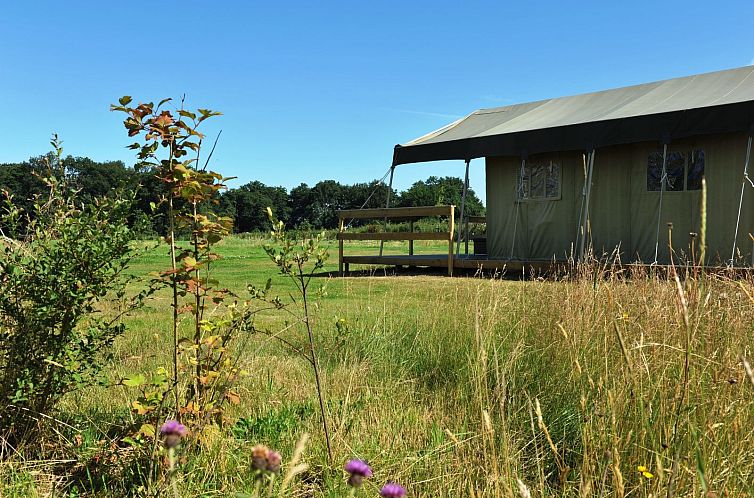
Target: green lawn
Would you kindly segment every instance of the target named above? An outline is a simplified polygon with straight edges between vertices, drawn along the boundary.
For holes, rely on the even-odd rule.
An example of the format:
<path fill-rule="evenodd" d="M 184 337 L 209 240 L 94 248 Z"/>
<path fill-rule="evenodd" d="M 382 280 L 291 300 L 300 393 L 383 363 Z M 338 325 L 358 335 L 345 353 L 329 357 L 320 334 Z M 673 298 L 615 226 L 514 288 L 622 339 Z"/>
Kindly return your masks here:
<path fill-rule="evenodd" d="M 242 357 L 249 374 L 243 381 L 240 404 L 232 409 L 227 422 L 198 453 L 186 456 L 178 475 L 182 496 L 226 496 L 253 491 L 254 480 L 249 468 L 252 445 L 262 442 L 280 450 L 286 461 L 303 432 L 311 435 L 304 457 L 311 468 L 295 482 L 296 496 L 347 496 L 341 465 L 349 458 L 367 459 L 376 471 L 359 496 L 376 496 L 378 486 L 391 479 L 407 486 L 410 496 L 521 496 L 521 484 L 535 496 L 666 496 L 671 485 L 675 496 L 698 496 L 712 490 L 719 496 L 751 496 L 754 492 L 754 393 L 739 356 L 752 354 L 754 307 L 744 291 L 751 292 L 752 283 L 717 280 L 684 283 L 688 328 L 674 282 L 654 279 L 583 278 L 560 281 L 526 281 L 444 277 L 440 275 L 386 276 L 380 271 L 371 276 L 315 279 L 328 287 L 314 312 L 317 347 L 321 355 L 328 411 L 334 436 L 334 463 L 328 464 L 317 408 L 313 375 L 307 363 L 263 334 L 245 339 Z M 137 471 L 127 467 L 128 451 L 117 439 L 138 421 L 128 408 L 136 393 L 128 387 L 97 387 L 68 397 L 56 417 L 82 431 L 78 440 L 71 429 L 59 429 L 72 444 L 59 458 L 79 460 L 65 476 L 56 479 L 56 467 L 20 460 L 6 467 L 3 496 L 44 495 L 58 479 L 62 485 L 102 496 L 137 491 Z M 170 294 L 161 292 L 127 322 L 127 333 L 116 343 L 116 357 L 107 373 L 113 384 L 125 376 L 170 366 Z M 273 280 L 273 291 L 288 300 L 294 286 L 277 273 L 258 241 L 230 238 L 218 246 L 224 258 L 216 266 L 216 278 L 242 297 L 247 285 Z M 165 247 L 147 252 L 135 260 L 130 271 L 142 276 L 169 265 Z M 110 464 L 91 465 L 91 457 L 110 443 L 118 447 Z M 267 314 L 258 325 L 276 330 L 286 323 L 280 314 Z M 445 245 L 416 244 L 422 251 L 443 253 Z M 295 344 L 304 344 L 303 329 L 285 335 Z M 337 270 L 337 249 L 334 245 L 326 271 Z M 344 317 L 348 331 L 340 334 L 334 323 Z M 405 244 L 389 243 L 388 251 L 405 251 Z M 362 244 L 358 251 L 377 251 L 377 245 Z M 636 470 L 639 465 L 649 468 L 651 479 Z M 688 352 L 689 372 L 683 372 Z"/>

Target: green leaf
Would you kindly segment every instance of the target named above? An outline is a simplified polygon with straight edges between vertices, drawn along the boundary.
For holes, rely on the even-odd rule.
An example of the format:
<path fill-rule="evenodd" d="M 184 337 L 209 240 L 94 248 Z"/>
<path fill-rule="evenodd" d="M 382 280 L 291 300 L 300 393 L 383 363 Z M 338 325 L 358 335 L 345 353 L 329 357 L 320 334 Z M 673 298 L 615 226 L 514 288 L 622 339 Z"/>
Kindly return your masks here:
<path fill-rule="evenodd" d="M 130 96 L 124 96 L 119 99 L 119 103 L 123 106 L 125 106 L 129 104 L 132 100 L 132 97 Z"/>
<path fill-rule="evenodd" d="M 137 374 L 137 375 L 126 377 L 121 381 L 121 384 L 130 387 L 137 387 L 145 384 L 146 380 L 145 376 L 141 374 Z"/>
<path fill-rule="evenodd" d="M 147 437 L 154 438 L 156 434 L 156 430 L 154 425 L 145 423 L 146 424 L 142 424 L 138 432 L 138 434 L 143 435 Z"/>
<path fill-rule="evenodd" d="M 121 440 L 125 443 L 126 443 L 132 447 L 136 448 L 140 448 L 144 445 L 135 439 L 130 437 L 125 437 Z"/>

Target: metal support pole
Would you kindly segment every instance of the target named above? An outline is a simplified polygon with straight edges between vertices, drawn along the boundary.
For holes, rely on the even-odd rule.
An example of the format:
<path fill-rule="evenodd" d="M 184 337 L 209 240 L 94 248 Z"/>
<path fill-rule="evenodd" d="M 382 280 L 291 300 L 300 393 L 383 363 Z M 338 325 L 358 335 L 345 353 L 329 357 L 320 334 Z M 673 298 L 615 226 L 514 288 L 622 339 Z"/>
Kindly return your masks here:
<path fill-rule="evenodd" d="M 729 266 L 733 267 L 734 261 L 740 222 L 745 187 L 747 180 L 750 182 L 748 175 L 748 170 L 750 159 L 752 144 L 752 138 L 751 134 L 748 138 L 748 142 L 745 162 L 742 181 L 736 226 L 735 231 L 733 245 L 731 255 L 729 262 Z M 754 252 L 752 256 L 754 259 Z"/>
<path fill-rule="evenodd" d="M 661 219 L 663 200 L 663 195 L 667 179 L 666 169 L 667 153 L 667 141 L 663 145 L 663 161 L 661 175 L 661 186 L 659 202 L 658 214 L 656 232 L 656 242 L 653 265 L 658 263 L 659 238 Z"/>
<path fill-rule="evenodd" d="M 465 204 L 468 187 L 469 179 L 469 171 L 470 159 L 467 159 L 465 163 L 465 178 L 462 192 L 461 205 L 458 233 L 457 234 L 457 238 L 456 255 L 460 254 L 460 245 L 462 230 L 463 232 L 465 209 Z"/>
<path fill-rule="evenodd" d="M 390 170 L 390 174 L 387 194 L 386 197 L 386 209 L 390 207 L 390 203 L 392 188 L 395 167 L 396 166 L 392 165 Z M 380 246 L 379 255 L 381 258 L 383 254 L 384 240 L 380 240 Z M 383 224 L 383 232 L 387 232 L 387 221 L 388 219 L 386 215 Z"/>
<path fill-rule="evenodd" d="M 591 149 L 588 154 L 586 164 L 585 187 L 583 193 L 583 218 L 580 225 L 579 257 L 579 261 L 583 261 L 585 254 L 585 241 L 587 236 L 589 223 L 589 210 L 594 164 L 595 149 Z"/>
<path fill-rule="evenodd" d="M 578 259 L 578 248 L 580 244 L 581 235 L 583 219 L 583 213 L 585 201 L 586 193 L 587 178 L 588 174 L 587 167 L 587 154 L 582 154 L 582 163 L 584 179 L 584 183 L 582 189 L 582 202 L 580 207 L 576 238 L 572 250 L 572 254 L 574 258 Z"/>

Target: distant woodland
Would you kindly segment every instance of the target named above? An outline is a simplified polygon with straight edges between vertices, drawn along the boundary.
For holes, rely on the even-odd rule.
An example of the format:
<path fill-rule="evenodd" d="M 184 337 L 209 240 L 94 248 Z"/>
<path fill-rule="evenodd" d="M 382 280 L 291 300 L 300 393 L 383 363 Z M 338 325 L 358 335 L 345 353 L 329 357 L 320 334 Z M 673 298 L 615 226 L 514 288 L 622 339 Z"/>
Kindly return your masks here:
<path fill-rule="evenodd" d="M 388 186 L 378 180 L 347 185 L 334 180 L 323 180 L 311 186 L 303 183 L 289 190 L 280 186 L 270 186 L 256 180 L 220 193 L 214 208 L 217 213 L 233 218 L 235 233 L 262 231 L 269 228 L 266 212 L 266 207 L 271 207 L 277 217 L 282 220 L 291 228 L 304 229 L 331 229 L 337 226 L 336 211 L 341 209 L 385 207 Z M 166 226 L 165 206 L 153 201 L 165 196 L 163 185 L 151 171 L 138 171 L 120 161 L 98 162 L 88 158 L 69 156 L 63 159 L 66 177 L 75 187 L 81 202 L 85 203 L 110 194 L 118 189 L 132 190 L 137 198 L 131 222 L 145 236 L 164 235 Z M 37 156 L 23 162 L 0 164 L 0 190 L 12 196 L 17 205 L 28 210 L 34 202 L 35 196 L 46 191 L 42 178 L 46 175 L 46 156 Z M 429 206 L 443 204 L 460 205 L 463 182 L 461 178 L 431 176 L 425 180 L 416 182 L 404 192 L 391 191 L 391 206 Z M 471 215 L 484 214 L 484 206 L 473 190 L 469 189 L 465 211 Z"/>

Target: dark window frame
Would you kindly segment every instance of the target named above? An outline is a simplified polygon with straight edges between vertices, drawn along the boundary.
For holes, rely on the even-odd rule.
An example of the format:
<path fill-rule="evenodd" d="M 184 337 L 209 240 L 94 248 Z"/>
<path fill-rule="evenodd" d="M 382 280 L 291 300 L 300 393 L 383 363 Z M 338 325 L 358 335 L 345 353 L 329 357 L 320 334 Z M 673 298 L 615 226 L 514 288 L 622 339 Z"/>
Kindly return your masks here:
<path fill-rule="evenodd" d="M 527 161 L 523 168 L 524 175 L 522 179 L 522 167 L 517 168 L 516 180 L 516 200 L 523 202 L 554 201 L 562 199 L 562 168 L 560 162 L 551 160 L 549 161 L 533 161 L 530 163 Z M 542 193 L 531 191 L 533 188 Z M 557 174 L 552 173 L 557 170 Z"/>
<path fill-rule="evenodd" d="M 664 192 L 693 192 L 701 189 L 701 178 L 705 176 L 706 162 L 705 149 L 698 147 L 693 147 L 689 149 L 667 151 L 666 171 L 666 179 Z M 663 155 L 662 151 L 650 152 L 647 159 L 646 180 L 646 192 L 660 192 L 662 188 L 662 169 Z M 698 164 L 701 159 L 701 166 Z"/>

